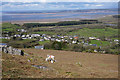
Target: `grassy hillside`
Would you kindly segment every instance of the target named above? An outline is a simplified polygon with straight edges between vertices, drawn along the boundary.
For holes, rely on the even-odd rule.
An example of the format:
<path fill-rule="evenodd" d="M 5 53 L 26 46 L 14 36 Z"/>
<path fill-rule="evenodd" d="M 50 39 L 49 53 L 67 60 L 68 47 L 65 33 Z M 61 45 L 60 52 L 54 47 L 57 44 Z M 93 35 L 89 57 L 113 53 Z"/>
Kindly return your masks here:
<path fill-rule="evenodd" d="M 67 51 L 48 50 L 30 49 L 22 49 L 28 54 L 24 56 L 14 55 L 13 55 L 2 53 L 3 58 L 2 56 L 3 74 L 3 78 L 11 78 L 9 77 L 16 78 L 20 77 L 23 78 L 117 78 L 118 74 L 118 55 L 102 54 L 95 54 L 75 52 Z M 48 62 L 45 61 L 47 54 L 55 56 L 56 62 L 52 64 Z M 45 66 L 48 68 L 46 69 L 39 69 L 31 66 L 33 65 L 38 65 Z M 31 61 L 28 61 L 29 60 Z"/>

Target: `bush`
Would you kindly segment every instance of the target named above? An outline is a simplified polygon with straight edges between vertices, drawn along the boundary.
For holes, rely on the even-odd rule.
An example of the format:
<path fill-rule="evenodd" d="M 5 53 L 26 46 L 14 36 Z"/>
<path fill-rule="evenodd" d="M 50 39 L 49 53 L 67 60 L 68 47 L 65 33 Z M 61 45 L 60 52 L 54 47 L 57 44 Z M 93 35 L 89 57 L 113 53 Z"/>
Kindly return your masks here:
<path fill-rule="evenodd" d="M 85 50 L 85 49 L 82 45 L 74 44 L 72 47 L 72 51 L 81 52 Z"/>
<path fill-rule="evenodd" d="M 52 47 L 53 49 L 57 50 L 61 50 L 62 49 L 62 45 L 61 42 L 55 42 L 57 41 L 53 42 Z"/>
<path fill-rule="evenodd" d="M 45 43 L 44 46 L 45 49 L 52 49 L 52 43 Z"/>

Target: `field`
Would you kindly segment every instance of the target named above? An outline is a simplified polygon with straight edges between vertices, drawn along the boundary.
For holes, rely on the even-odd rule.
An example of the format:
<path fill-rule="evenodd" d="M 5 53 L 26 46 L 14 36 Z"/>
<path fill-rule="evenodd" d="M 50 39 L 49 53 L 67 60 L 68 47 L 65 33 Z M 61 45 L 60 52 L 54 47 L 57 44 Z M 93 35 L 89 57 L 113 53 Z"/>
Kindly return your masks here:
<path fill-rule="evenodd" d="M 101 46 L 109 45 L 111 44 L 107 41 L 101 41 L 95 40 L 91 40 L 91 43 L 89 44 L 98 44 L 96 45 Z"/>
<path fill-rule="evenodd" d="M 39 44 L 44 45 L 45 43 L 49 43 L 51 41 L 42 41 L 44 42 L 39 41 Z"/>
<path fill-rule="evenodd" d="M 3 57 L 2 61 L 3 67 L 3 77 L 6 78 L 14 77 L 31 78 L 117 78 L 118 76 L 118 55 L 105 54 L 93 53 L 84 53 L 68 51 L 49 50 L 29 49 L 22 49 L 25 51 L 26 55 L 24 56 L 12 55 L 3 53 Z M 48 62 L 45 62 L 45 57 L 46 59 L 47 54 L 55 56 L 56 62 L 52 64 Z M 31 66 L 33 65 L 38 65 L 45 66 L 48 68 L 46 69 L 39 69 Z M 31 61 L 28 61 L 29 60 Z"/>
<path fill-rule="evenodd" d="M 115 35 L 119 34 L 118 33 L 118 29 L 107 28 L 105 29 L 93 29 L 83 28 L 85 29 L 81 29 L 77 31 L 70 32 L 69 34 L 74 35 L 78 35 L 87 37 L 90 36 L 100 37 L 103 36 L 109 37 Z"/>
<path fill-rule="evenodd" d="M 11 31 L 15 31 L 15 29 L 19 29 L 20 27 L 16 25 L 14 25 L 10 23 L 2 23 L 2 31 L 7 32 Z"/>

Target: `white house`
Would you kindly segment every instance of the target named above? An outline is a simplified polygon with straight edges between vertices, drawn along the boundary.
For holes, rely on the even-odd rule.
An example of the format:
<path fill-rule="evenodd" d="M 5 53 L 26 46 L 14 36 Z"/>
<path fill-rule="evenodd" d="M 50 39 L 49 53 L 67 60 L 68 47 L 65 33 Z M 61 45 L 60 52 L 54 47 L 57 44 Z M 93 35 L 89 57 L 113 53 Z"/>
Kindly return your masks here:
<path fill-rule="evenodd" d="M 115 38 L 114 42 L 118 42 L 120 40 L 116 39 Z"/>
<path fill-rule="evenodd" d="M 95 37 L 89 37 L 89 39 L 94 40 L 97 38 Z"/>
<path fill-rule="evenodd" d="M 73 44 L 77 43 L 77 41 L 72 41 Z"/>
<path fill-rule="evenodd" d="M 35 49 L 39 49 L 43 50 L 44 48 L 44 46 L 35 46 Z"/>
<path fill-rule="evenodd" d="M 61 40 L 57 39 L 56 40 L 57 42 L 61 42 Z"/>
<path fill-rule="evenodd" d="M 22 37 L 25 37 L 27 35 L 22 35 Z"/>
<path fill-rule="evenodd" d="M 32 34 L 31 37 L 40 37 L 40 34 Z"/>

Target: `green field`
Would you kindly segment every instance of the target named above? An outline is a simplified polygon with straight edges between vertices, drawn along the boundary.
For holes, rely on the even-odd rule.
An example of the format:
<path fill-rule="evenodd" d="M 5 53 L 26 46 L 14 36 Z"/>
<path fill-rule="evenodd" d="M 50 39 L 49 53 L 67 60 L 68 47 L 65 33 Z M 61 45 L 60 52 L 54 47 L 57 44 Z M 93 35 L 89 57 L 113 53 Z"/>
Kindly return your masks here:
<path fill-rule="evenodd" d="M 43 45 L 43 44 L 51 42 L 49 41 L 39 41 L 39 44 Z"/>
<path fill-rule="evenodd" d="M 88 37 L 92 36 L 97 37 L 105 36 L 108 37 L 116 35 L 118 35 L 118 29 L 109 28 L 103 29 L 94 29 L 82 28 L 84 29 L 80 29 L 76 31 L 70 32 L 69 35 L 76 35 Z"/>
<path fill-rule="evenodd" d="M 45 31 L 41 31 L 39 32 L 33 32 L 33 34 L 44 34 L 53 35 L 57 33 L 54 32 L 49 32 L 51 31 L 47 32 Z"/>
<path fill-rule="evenodd" d="M 11 32 L 15 30 L 21 28 L 19 26 L 9 23 L 2 23 L 2 31 L 7 32 L 11 31 Z"/>
<path fill-rule="evenodd" d="M 91 40 L 90 44 L 97 44 L 97 46 L 103 46 L 110 45 L 110 42 L 106 41 L 101 41 L 95 40 Z"/>

